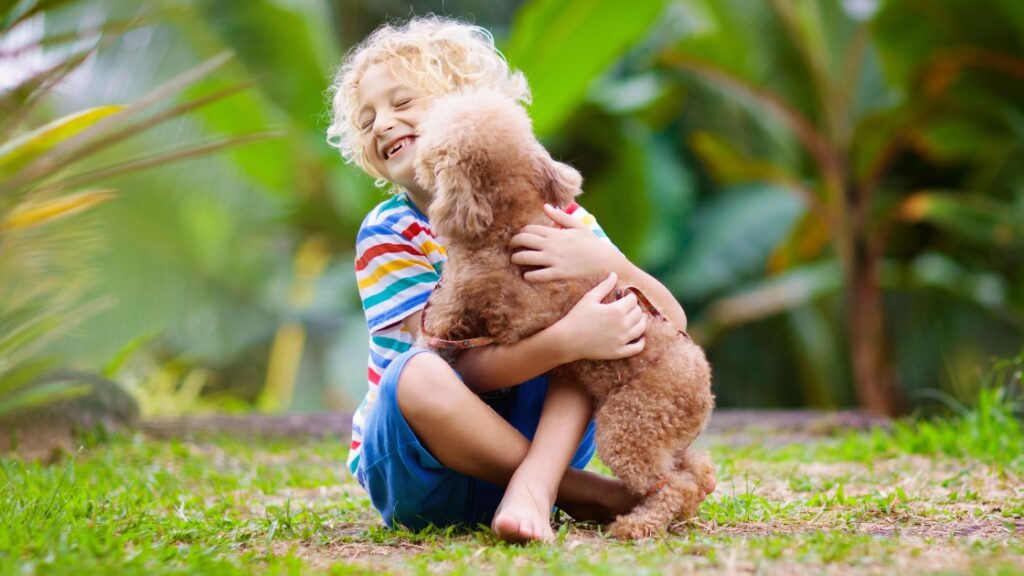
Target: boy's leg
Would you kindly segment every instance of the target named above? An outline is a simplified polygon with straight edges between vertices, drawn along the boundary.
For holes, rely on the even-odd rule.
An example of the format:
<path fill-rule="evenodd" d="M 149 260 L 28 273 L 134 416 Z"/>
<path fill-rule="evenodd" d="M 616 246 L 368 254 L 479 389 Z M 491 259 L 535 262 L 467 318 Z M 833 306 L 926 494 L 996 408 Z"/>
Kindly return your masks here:
<path fill-rule="evenodd" d="M 554 537 L 550 524 L 550 510 L 555 501 L 558 488 L 592 415 L 593 401 L 581 384 L 560 380 L 551 376 L 539 422 L 533 440 L 526 455 L 508 483 L 507 489 L 494 517 L 492 528 L 500 538 L 511 541 L 546 540 Z"/>
<path fill-rule="evenodd" d="M 526 438 L 466 387 L 450 367 L 436 355 L 420 354 L 409 359 L 398 380 L 397 399 L 399 410 L 420 441 L 438 461 L 452 470 L 502 486 L 510 485 L 501 506 L 502 530 L 514 520 L 517 525 L 515 530 L 502 536 L 518 539 L 546 537 L 550 532 L 549 513 L 553 501 L 576 517 L 604 520 L 628 510 L 635 501 L 619 480 L 574 469 L 566 470 L 590 416 L 590 401 L 583 390 L 551 381 L 535 439 L 541 439 L 535 454 Z M 526 467 L 518 471 L 530 452 L 531 457 Z"/>

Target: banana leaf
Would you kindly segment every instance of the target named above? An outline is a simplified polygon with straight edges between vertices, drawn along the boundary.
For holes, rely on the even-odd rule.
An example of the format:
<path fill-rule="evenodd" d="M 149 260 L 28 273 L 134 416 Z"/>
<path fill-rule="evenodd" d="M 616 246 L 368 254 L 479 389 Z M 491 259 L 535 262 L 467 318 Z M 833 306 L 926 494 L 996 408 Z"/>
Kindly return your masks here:
<path fill-rule="evenodd" d="M 806 209 L 801 201 L 785 190 L 767 185 L 751 185 L 733 188 L 698 209 L 693 217 L 693 243 L 675 268 L 666 275 L 666 284 L 680 297 L 687 300 L 705 299 L 751 280 L 763 274 L 770 254 L 803 215 Z"/>
<path fill-rule="evenodd" d="M 920 191 L 907 198 L 900 209 L 903 218 L 914 222 L 925 221 L 957 237 L 991 249 L 1004 250 L 1021 250 L 1024 246 L 1024 211 L 1019 207 L 1005 205 L 996 200 L 969 193 L 937 190 L 933 191 Z"/>
<path fill-rule="evenodd" d="M 547 136 L 558 130 L 585 98 L 594 78 L 600 75 L 628 49 L 642 39 L 665 9 L 667 1 L 657 0 L 628 4 L 611 0 L 533 0 L 518 11 L 504 52 L 511 66 L 523 71 L 530 83 L 535 103 L 531 110 L 535 130 L 539 136 Z"/>

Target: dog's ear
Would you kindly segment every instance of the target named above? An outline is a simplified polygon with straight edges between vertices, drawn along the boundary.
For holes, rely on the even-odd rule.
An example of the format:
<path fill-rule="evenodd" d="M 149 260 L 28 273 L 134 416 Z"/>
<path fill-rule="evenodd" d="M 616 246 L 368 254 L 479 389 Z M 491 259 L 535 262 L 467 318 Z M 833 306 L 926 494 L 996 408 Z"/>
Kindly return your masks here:
<path fill-rule="evenodd" d="M 485 194 L 483 182 L 474 182 L 470 175 L 479 172 L 471 169 L 470 161 L 457 159 L 452 155 L 446 155 L 433 164 L 434 197 L 428 209 L 432 228 L 440 235 L 449 239 L 480 236 L 493 225 L 492 209 Z"/>
<path fill-rule="evenodd" d="M 555 161 L 544 151 L 543 155 L 545 161 L 541 162 L 538 186 L 545 201 L 553 206 L 563 208 L 571 203 L 576 196 L 581 194 L 582 176 L 577 170 L 566 164 Z"/>

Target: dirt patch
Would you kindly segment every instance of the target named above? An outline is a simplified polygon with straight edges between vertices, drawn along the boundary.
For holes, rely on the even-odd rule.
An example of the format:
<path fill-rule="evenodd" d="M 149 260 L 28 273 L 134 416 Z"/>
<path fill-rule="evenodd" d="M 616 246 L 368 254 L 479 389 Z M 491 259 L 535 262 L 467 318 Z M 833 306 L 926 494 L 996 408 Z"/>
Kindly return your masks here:
<path fill-rule="evenodd" d="M 59 463 L 66 455 L 75 453 L 76 447 L 76 441 L 73 426 L 66 423 L 58 422 L 34 421 L 2 426 L 0 430 L 0 454 L 7 456 L 16 456 L 26 460 L 39 461 L 48 464 Z"/>
<path fill-rule="evenodd" d="M 848 533 L 890 538 L 930 538 L 965 537 L 1003 540 L 1024 538 L 1024 520 L 1013 521 L 996 519 L 947 521 L 913 518 L 908 520 L 877 520 L 837 525 L 833 522 L 803 522 L 755 523 L 739 522 L 721 526 L 714 523 L 695 523 L 696 528 L 709 535 L 762 536 L 795 535 L 842 531 Z M 677 525 L 672 531 L 679 533 L 686 533 L 688 525 Z"/>
<path fill-rule="evenodd" d="M 681 532 L 696 530 L 709 537 L 728 537 L 720 546 L 699 538 L 697 542 L 668 538 L 632 543 L 620 543 L 604 537 L 595 529 L 574 525 L 561 543 L 523 550 L 521 554 L 510 558 L 504 544 L 490 544 L 470 536 L 445 539 L 443 544 L 425 544 L 402 542 L 386 544 L 344 541 L 321 545 L 302 543 L 275 543 L 271 552 L 280 555 L 293 554 L 318 569 L 327 569 L 339 563 L 371 573 L 408 573 L 422 571 L 413 567 L 417 556 L 429 555 L 431 573 L 444 573 L 472 566 L 472 572 L 486 573 L 498 567 L 522 569 L 530 567 L 543 570 L 548 562 L 566 563 L 575 558 L 602 558 L 602 566 L 612 574 L 636 564 L 638 558 L 644 558 L 644 568 L 650 568 L 652 558 L 660 574 L 856 574 L 931 573 L 937 571 L 967 572 L 991 565 L 1010 566 L 1011 570 L 1024 569 L 1024 558 L 1008 549 L 982 557 L 970 552 L 969 542 L 976 539 L 1006 537 L 1007 531 L 990 523 L 965 521 L 948 526 L 944 534 L 933 533 L 924 527 L 898 527 L 881 524 L 865 524 L 857 528 L 856 533 L 879 538 L 880 549 L 858 549 L 841 558 L 822 557 L 820 552 L 800 551 L 798 538 L 790 549 L 768 553 L 757 538 L 782 535 L 791 536 L 810 535 L 821 530 L 810 526 L 743 525 L 712 529 L 691 525 Z M 443 549 L 467 547 L 447 560 Z"/>
<path fill-rule="evenodd" d="M 430 551 L 432 547 L 407 542 L 390 545 L 384 545 L 372 543 L 340 542 L 320 545 L 299 543 L 277 542 L 271 548 L 272 553 L 279 556 L 291 553 L 306 562 L 314 569 L 325 570 L 337 563 L 364 565 L 369 571 L 377 573 L 393 569 L 403 561 L 416 555 Z"/>

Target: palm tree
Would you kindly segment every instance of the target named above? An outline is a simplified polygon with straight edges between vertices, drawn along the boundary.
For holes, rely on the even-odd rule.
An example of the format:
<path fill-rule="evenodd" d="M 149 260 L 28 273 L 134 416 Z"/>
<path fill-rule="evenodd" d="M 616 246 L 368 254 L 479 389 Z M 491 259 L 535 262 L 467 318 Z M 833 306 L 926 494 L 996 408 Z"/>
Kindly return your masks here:
<path fill-rule="evenodd" d="M 741 124 L 724 122 L 695 136 L 692 146 L 721 185 L 756 182 L 788 189 L 802 204 L 804 215 L 773 250 L 768 269 L 772 276 L 757 288 L 724 297 L 708 306 L 708 326 L 735 325 L 800 306 L 840 285 L 845 286 L 845 320 L 858 399 L 864 408 L 894 416 L 907 408 L 891 362 L 882 291 L 882 267 L 891 250 L 891 240 L 910 222 L 926 220 L 953 233 L 985 236 L 987 230 L 1005 230 L 1002 236 L 992 233 L 989 245 L 1020 242 L 1022 217 L 985 190 L 934 191 L 934 180 L 900 170 L 923 155 L 925 162 L 955 161 L 970 173 L 998 170 L 1003 159 L 973 157 L 975 147 L 1019 145 L 1024 64 L 1018 39 L 1024 27 L 1014 3 L 1000 3 L 979 11 L 968 1 L 891 0 L 872 19 L 856 19 L 839 0 L 774 0 L 763 2 L 689 0 L 682 3 L 688 27 L 680 41 L 662 52 L 661 65 L 729 103 L 719 105 L 747 109 Z M 838 262 L 839 285 L 820 267 L 831 259 Z M 970 178 L 947 178 L 950 187 L 971 182 Z M 958 138 L 971 137 L 970 150 Z"/>

